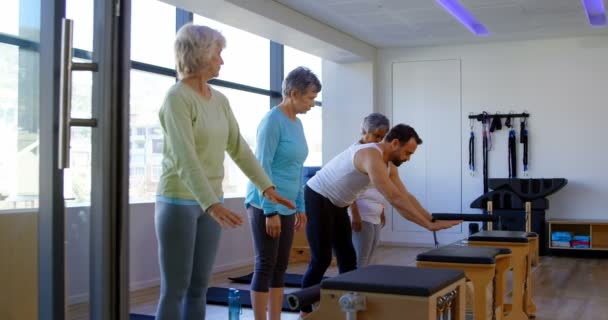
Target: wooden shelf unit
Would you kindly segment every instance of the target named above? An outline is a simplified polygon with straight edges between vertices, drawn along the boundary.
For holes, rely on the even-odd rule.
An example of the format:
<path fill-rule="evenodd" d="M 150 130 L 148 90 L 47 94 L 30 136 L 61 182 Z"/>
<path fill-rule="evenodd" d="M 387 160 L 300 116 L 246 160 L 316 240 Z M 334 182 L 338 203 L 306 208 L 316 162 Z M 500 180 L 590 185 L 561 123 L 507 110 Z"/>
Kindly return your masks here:
<path fill-rule="evenodd" d="M 548 247 L 551 249 L 564 250 L 597 250 L 608 251 L 608 220 L 581 220 L 557 219 L 548 221 L 549 227 L 548 241 L 549 241 Z M 552 245 L 552 238 L 551 236 L 554 231 L 561 231 L 570 232 L 574 235 L 581 235 L 590 236 L 590 248 L 583 248 L 561 247 Z"/>

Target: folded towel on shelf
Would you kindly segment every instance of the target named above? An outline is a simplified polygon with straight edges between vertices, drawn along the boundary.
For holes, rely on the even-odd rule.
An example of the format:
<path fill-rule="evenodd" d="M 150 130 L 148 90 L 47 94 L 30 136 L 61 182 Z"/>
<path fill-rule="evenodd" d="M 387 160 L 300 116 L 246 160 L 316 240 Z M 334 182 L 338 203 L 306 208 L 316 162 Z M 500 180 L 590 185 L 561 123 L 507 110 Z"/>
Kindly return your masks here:
<path fill-rule="evenodd" d="M 588 241 L 578 241 L 574 240 L 570 242 L 571 246 L 571 247 L 576 248 L 589 248 L 590 246 L 590 242 Z"/>
<path fill-rule="evenodd" d="M 559 247 L 570 248 L 571 246 L 571 245 L 569 241 L 552 241 L 552 246 L 555 247 Z"/>
<path fill-rule="evenodd" d="M 551 239 L 554 241 L 568 241 L 572 240 L 572 234 L 571 232 L 553 231 L 551 235 Z"/>
<path fill-rule="evenodd" d="M 589 242 L 590 240 L 590 236 L 586 235 L 574 235 L 572 238 L 573 241 L 584 241 Z"/>

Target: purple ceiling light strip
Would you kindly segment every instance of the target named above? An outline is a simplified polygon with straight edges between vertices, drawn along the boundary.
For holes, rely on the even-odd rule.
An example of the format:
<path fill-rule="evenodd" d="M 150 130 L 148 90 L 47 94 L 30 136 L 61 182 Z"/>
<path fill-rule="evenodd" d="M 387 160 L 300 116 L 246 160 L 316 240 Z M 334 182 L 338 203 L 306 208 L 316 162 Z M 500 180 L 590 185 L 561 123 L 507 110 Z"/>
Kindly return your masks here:
<path fill-rule="evenodd" d="M 474 34 L 478 36 L 484 36 L 489 34 L 488 30 L 471 14 L 456 0 L 436 0 L 437 4 L 438 3 L 461 23 L 465 26 Z"/>
<path fill-rule="evenodd" d="M 605 27 L 607 24 L 605 11 L 604 4 L 604 0 L 581 0 L 582 3 L 587 15 L 589 22 L 592 27 Z"/>

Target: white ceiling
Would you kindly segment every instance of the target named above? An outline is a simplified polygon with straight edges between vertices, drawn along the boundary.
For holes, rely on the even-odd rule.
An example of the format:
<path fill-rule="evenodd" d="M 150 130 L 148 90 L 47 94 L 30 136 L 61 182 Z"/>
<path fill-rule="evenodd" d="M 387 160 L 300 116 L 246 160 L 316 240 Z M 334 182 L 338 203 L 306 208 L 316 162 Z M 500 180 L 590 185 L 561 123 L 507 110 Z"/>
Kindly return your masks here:
<path fill-rule="evenodd" d="M 608 28 L 590 28 L 580 0 L 459 0 L 490 32 L 490 36 L 480 37 L 474 35 L 433 0 L 273 0 L 303 14 L 379 48 L 394 47 L 404 47 L 517 40 L 588 35 L 608 35 Z"/>

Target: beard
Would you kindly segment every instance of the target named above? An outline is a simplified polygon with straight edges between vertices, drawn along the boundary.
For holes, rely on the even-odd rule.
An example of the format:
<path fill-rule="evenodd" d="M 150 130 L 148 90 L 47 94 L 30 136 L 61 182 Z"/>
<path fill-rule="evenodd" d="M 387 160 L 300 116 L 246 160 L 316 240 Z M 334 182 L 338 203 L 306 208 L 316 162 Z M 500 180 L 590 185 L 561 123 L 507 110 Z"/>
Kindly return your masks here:
<path fill-rule="evenodd" d="M 404 160 L 400 160 L 399 152 L 395 152 L 392 154 L 392 158 L 391 161 L 396 167 L 400 167 L 405 161 Z"/>

